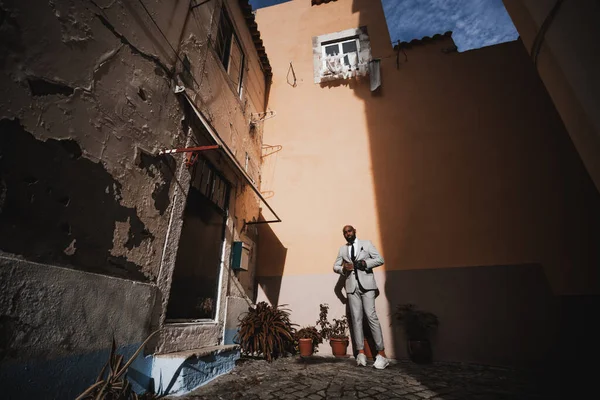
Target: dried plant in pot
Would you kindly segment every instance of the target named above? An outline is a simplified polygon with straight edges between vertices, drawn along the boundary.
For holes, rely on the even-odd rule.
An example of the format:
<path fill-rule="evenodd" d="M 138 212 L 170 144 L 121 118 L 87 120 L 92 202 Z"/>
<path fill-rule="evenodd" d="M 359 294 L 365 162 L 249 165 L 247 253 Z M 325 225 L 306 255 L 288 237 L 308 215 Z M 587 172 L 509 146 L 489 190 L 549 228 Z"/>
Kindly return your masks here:
<path fill-rule="evenodd" d="M 419 363 L 430 363 L 433 357 L 430 339 L 432 333 L 439 327 L 439 320 L 437 316 L 430 312 L 420 310 L 413 304 L 402 304 L 397 307 L 395 314 L 398 323 L 403 327 L 407 342 L 407 352 L 412 361 Z"/>
<path fill-rule="evenodd" d="M 140 395 L 136 394 L 127 378 L 127 373 L 131 365 L 152 337 L 160 331 L 155 331 L 149 335 L 129 359 L 125 361 L 124 356 L 117 353 L 117 345 L 113 337 L 111 349 L 108 360 L 100 372 L 95 382 L 76 398 L 76 400 L 110 400 L 114 399 L 131 400 L 149 400 L 158 398 L 155 394 L 148 392 Z"/>
<path fill-rule="evenodd" d="M 294 353 L 294 339 L 295 325 L 290 322 L 290 312 L 283 305 L 274 307 L 265 302 L 260 302 L 254 307 L 249 307 L 248 312 L 242 315 L 238 325 L 239 329 L 236 338 L 241 347 L 244 354 L 262 357 L 269 361 L 279 357 L 284 356 L 288 353 Z"/>
<path fill-rule="evenodd" d="M 318 351 L 317 346 L 323 342 L 322 336 L 315 326 L 308 326 L 302 328 L 295 333 L 294 337 L 301 357 L 306 357 L 310 356 Z"/>

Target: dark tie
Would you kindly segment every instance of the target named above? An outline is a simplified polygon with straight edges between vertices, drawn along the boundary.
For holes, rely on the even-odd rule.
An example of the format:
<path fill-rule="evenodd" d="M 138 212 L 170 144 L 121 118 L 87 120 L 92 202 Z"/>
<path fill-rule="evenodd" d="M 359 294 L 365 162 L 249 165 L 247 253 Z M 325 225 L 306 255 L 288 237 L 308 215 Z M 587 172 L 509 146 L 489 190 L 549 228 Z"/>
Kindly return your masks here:
<path fill-rule="evenodd" d="M 351 245 L 350 243 L 351 249 L 351 260 L 354 261 L 355 261 L 355 252 L 353 242 Z"/>

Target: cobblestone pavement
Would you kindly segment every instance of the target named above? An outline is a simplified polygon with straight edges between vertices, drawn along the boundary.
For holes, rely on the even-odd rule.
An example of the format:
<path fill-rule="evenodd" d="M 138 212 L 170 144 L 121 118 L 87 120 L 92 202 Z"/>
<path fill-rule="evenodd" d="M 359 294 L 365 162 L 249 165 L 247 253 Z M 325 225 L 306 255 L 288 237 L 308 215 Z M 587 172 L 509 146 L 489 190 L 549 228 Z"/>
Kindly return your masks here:
<path fill-rule="evenodd" d="M 260 400 L 279 399 L 375 399 L 379 400 L 394 399 L 420 400 L 425 399 L 447 400 L 470 399 L 476 400 L 509 399 L 549 399 L 553 396 L 543 395 L 530 374 L 509 369 L 456 363 L 436 363 L 429 365 L 417 365 L 407 361 L 392 362 L 386 370 L 375 370 L 370 361 L 368 367 L 357 367 L 353 358 L 340 359 L 319 357 L 304 360 L 299 357 L 288 357 L 269 363 L 263 360 L 241 359 L 236 367 L 231 373 L 218 378 L 184 397 L 189 400 L 220 399 L 256 399 Z"/>

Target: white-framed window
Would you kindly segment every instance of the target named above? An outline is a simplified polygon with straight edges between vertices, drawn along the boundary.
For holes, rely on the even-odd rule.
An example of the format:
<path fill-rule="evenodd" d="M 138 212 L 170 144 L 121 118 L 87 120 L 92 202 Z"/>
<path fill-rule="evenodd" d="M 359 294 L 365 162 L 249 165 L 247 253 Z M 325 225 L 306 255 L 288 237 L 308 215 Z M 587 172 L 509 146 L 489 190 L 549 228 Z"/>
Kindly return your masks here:
<path fill-rule="evenodd" d="M 349 29 L 342 31 L 316 36 L 312 38 L 313 45 L 314 65 L 314 83 L 321 84 L 330 81 L 358 77 L 367 76 L 371 59 L 371 49 L 370 42 L 366 27 L 362 27 Z"/>
<path fill-rule="evenodd" d="M 350 38 L 332 42 L 322 43 L 322 55 L 324 61 L 332 57 L 339 57 L 342 64 L 353 70 L 358 69 L 358 57 L 360 50 L 360 43 L 357 37 Z"/>

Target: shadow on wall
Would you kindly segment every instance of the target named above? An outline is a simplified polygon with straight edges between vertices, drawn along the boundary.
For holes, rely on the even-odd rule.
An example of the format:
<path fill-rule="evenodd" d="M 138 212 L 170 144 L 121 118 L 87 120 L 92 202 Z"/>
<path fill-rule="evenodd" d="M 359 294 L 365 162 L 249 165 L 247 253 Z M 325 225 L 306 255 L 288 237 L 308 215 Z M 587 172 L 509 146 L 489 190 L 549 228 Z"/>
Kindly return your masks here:
<path fill-rule="evenodd" d="M 258 250 L 256 268 L 256 283 L 262 290 L 270 303 L 274 306 L 278 305 L 281 283 L 287 254 L 287 250 L 273 231 L 270 224 L 258 224 Z M 266 219 L 261 214 L 258 221 L 263 221 Z M 258 291 L 255 289 L 255 298 Z M 256 302 L 256 298 L 252 300 Z"/>
<path fill-rule="evenodd" d="M 106 170 L 102 164 L 93 162 L 83 157 L 79 145 L 74 140 L 53 140 L 41 141 L 25 130 L 18 120 L 2 119 L 0 123 L 0 233 L 0 249 L 5 252 L 20 255 L 31 261 L 63 265 L 82 270 L 144 281 L 149 280 L 141 271 L 141 266 L 129 261 L 123 256 L 111 256 L 117 222 L 128 223 L 128 228 L 125 247 L 130 250 L 139 246 L 146 241 L 153 241 L 154 237 L 138 216 L 137 209 L 121 205 L 121 185 Z M 148 168 L 154 162 L 147 157 L 142 164 L 142 168 Z M 164 205 L 164 188 L 160 187 L 160 203 Z M 165 175 L 167 192 L 171 179 Z"/>
<path fill-rule="evenodd" d="M 483 362 L 494 365 L 509 365 L 517 363 L 521 365 L 533 366 L 541 360 L 550 360 L 552 344 L 556 338 L 556 302 L 540 265 L 512 265 L 508 266 L 485 266 L 388 272 L 386 278 L 388 292 L 386 297 L 393 308 L 389 312 L 394 313 L 398 305 L 410 303 L 417 304 L 419 308 L 436 314 L 441 322 L 439 328 L 432 338 L 434 358 L 442 360 L 459 360 L 467 362 Z M 393 316 L 395 352 L 398 358 L 408 358 L 405 336 Z"/>
<path fill-rule="evenodd" d="M 512 42 L 463 53 L 445 53 L 441 50 L 452 45 L 451 39 L 442 39 L 406 51 L 397 68 L 394 57 L 382 63 L 382 93 L 371 93 L 367 84 L 350 86 L 356 96 L 364 100 L 382 252 L 386 263 L 385 293 L 392 311 L 401 303 L 410 302 L 441 317 L 433 355 L 439 360 L 460 360 L 494 364 L 527 365 L 544 363 L 556 339 L 553 334 L 557 317 L 556 300 L 547 283 L 560 284 L 565 273 L 572 279 L 598 281 L 598 249 L 592 245 L 600 240 L 600 198 L 577 153 L 521 42 Z M 362 11 L 369 8 L 368 0 L 354 0 L 355 11 L 360 13 L 358 25 L 368 25 L 374 59 L 393 54 L 385 26 L 373 26 L 373 16 L 378 10 Z M 406 354 L 404 337 L 395 323 L 392 328 L 394 353 L 400 357 Z"/>

